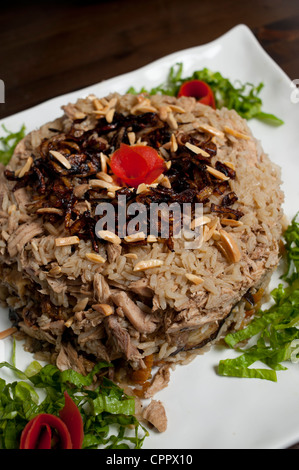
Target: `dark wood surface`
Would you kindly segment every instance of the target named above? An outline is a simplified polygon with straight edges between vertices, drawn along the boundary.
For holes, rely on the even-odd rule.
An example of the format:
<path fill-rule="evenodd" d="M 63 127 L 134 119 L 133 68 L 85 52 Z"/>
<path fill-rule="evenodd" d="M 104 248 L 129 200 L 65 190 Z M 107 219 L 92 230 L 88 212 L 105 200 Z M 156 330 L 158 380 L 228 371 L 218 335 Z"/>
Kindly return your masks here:
<path fill-rule="evenodd" d="M 12 2 L 13 7 L 1 6 L 0 19 L 0 49 L 1 69 L 0 78 L 4 81 L 6 89 L 6 103 L 0 105 L 0 118 L 7 116 L 32 106 L 52 97 L 87 86 L 100 81 L 135 69 L 172 52 L 211 41 L 237 24 L 244 23 L 251 28 L 265 49 L 292 79 L 299 77 L 298 57 L 299 53 L 299 0 L 251 0 L 246 2 L 242 0 L 153 0 L 146 2 L 138 0 L 111 0 L 94 2 L 87 1 L 75 2 Z"/>
<path fill-rule="evenodd" d="M 11 2 L 1 5 L 0 20 L 0 58 L 1 70 L 0 77 L 5 83 L 5 103 L 0 105 L 0 118 L 13 114 L 51 98 L 133 70 L 175 51 L 206 43 L 216 38 L 237 24 L 243 23 L 250 27 L 264 48 L 288 75 L 292 79 L 299 78 L 299 4 L 298 0 L 157 0 L 146 2 L 139 0 L 110 0 L 93 2 L 88 1 L 74 2 Z M 299 444 L 291 448 L 299 449 Z"/>

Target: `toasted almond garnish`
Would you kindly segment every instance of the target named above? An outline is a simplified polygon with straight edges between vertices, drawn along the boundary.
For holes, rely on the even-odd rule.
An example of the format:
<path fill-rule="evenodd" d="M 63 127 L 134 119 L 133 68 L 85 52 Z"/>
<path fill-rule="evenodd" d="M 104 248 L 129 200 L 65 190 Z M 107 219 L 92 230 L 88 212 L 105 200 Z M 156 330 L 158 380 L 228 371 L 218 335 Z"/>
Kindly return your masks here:
<path fill-rule="evenodd" d="M 114 309 L 111 305 L 107 304 L 96 304 L 92 306 L 93 309 L 105 315 L 106 316 L 112 315 L 114 313 Z"/>
<path fill-rule="evenodd" d="M 219 171 L 212 167 L 208 166 L 207 165 L 206 169 L 209 173 L 218 179 L 225 181 L 229 180 L 229 177 L 228 177 L 223 173 Z"/>
<path fill-rule="evenodd" d="M 156 237 L 153 235 L 148 235 L 147 240 L 148 243 L 153 243 L 158 241 Z"/>
<path fill-rule="evenodd" d="M 226 253 L 227 253 L 229 261 L 233 262 L 237 262 L 240 261 L 241 257 L 241 253 L 237 244 L 235 240 L 231 234 L 222 229 L 219 230 L 219 231 L 222 243 Z"/>
<path fill-rule="evenodd" d="M 88 303 L 89 299 L 90 298 L 86 297 L 81 299 L 77 302 L 77 303 L 73 309 L 73 311 L 74 313 L 84 311 Z"/>
<path fill-rule="evenodd" d="M 185 275 L 187 279 L 196 285 L 199 285 L 203 283 L 205 281 L 200 277 L 198 276 L 190 273 L 186 273 Z"/>
<path fill-rule="evenodd" d="M 102 172 L 107 172 L 107 162 L 108 158 L 102 151 L 100 154 L 101 166 Z"/>
<path fill-rule="evenodd" d="M 168 189 L 172 188 L 171 187 L 171 184 L 169 178 L 166 176 L 164 176 L 160 182 L 159 184 L 160 184 L 164 187 Z"/>
<path fill-rule="evenodd" d="M 205 157 L 210 157 L 210 154 L 206 152 L 202 149 L 188 142 L 185 145 L 187 148 L 196 154 L 199 154 Z"/>
<path fill-rule="evenodd" d="M 16 207 L 17 208 L 15 204 L 11 204 L 8 209 L 7 211 L 9 216 L 10 215 L 16 211 Z"/>
<path fill-rule="evenodd" d="M 137 254 L 133 253 L 126 253 L 128 254 L 124 254 L 124 257 L 131 259 L 138 259 L 138 258 Z"/>
<path fill-rule="evenodd" d="M 44 213 L 55 214 L 62 216 L 64 214 L 63 210 L 57 208 L 53 208 L 49 207 L 50 208 L 39 208 L 36 212 L 40 214 Z"/>
<path fill-rule="evenodd" d="M 233 163 L 228 161 L 223 161 L 223 164 L 232 169 L 233 170 L 235 170 L 235 167 Z"/>
<path fill-rule="evenodd" d="M 64 323 L 67 328 L 69 328 L 72 324 L 74 321 L 74 316 L 71 317 Z"/>
<path fill-rule="evenodd" d="M 211 220 L 208 216 L 201 216 L 192 220 L 191 224 L 191 228 L 192 230 L 197 227 L 200 226 L 204 225 L 212 221 Z"/>
<path fill-rule="evenodd" d="M 165 162 L 165 165 L 167 169 L 170 169 L 172 164 L 172 163 L 171 159 L 170 161 Z"/>
<path fill-rule="evenodd" d="M 216 136 L 220 138 L 224 138 L 224 136 L 225 136 L 223 132 L 215 128 L 214 127 L 207 124 L 199 124 L 198 128 L 205 131 L 210 134 L 214 136 Z"/>
<path fill-rule="evenodd" d="M 134 144 L 136 140 L 136 136 L 135 132 L 128 132 L 128 134 L 127 134 L 130 145 L 134 145 Z"/>
<path fill-rule="evenodd" d="M 174 130 L 178 129 L 178 124 L 172 112 L 170 112 L 167 117 L 166 120 L 166 121 L 170 127 L 171 128 Z"/>
<path fill-rule="evenodd" d="M 217 224 L 218 226 L 219 220 L 217 216 L 214 220 L 212 220 L 209 226 L 205 226 L 206 230 L 207 229 L 204 234 L 204 241 L 208 241 L 213 235 L 216 230 Z"/>
<path fill-rule="evenodd" d="M 248 140 L 249 140 L 252 138 L 248 135 L 243 133 L 230 128 L 231 127 L 225 126 L 224 125 L 224 130 L 226 133 L 231 135 L 237 138 Z"/>
<path fill-rule="evenodd" d="M 176 152 L 178 148 L 178 146 L 176 138 L 174 133 L 172 133 L 171 136 L 170 142 L 171 144 L 170 149 L 172 152 Z"/>
<path fill-rule="evenodd" d="M 55 243 L 56 247 L 67 246 L 72 245 L 79 244 L 80 241 L 78 237 L 76 236 L 72 236 L 68 237 L 55 238 Z"/>
<path fill-rule="evenodd" d="M 112 123 L 115 112 L 115 108 L 111 108 L 113 109 L 109 109 L 109 110 L 106 114 L 105 116 L 106 120 L 108 123 Z"/>
<path fill-rule="evenodd" d="M 183 108 L 177 105 L 169 104 L 169 107 L 173 112 L 181 114 L 184 113 L 186 113 L 186 110 Z"/>
<path fill-rule="evenodd" d="M 71 165 L 69 161 L 68 161 L 64 155 L 59 152 L 54 150 L 50 150 L 50 154 L 58 161 L 67 169 L 71 169 Z"/>
<path fill-rule="evenodd" d="M 223 218 L 221 220 L 221 224 L 224 225 L 235 227 L 242 226 L 243 224 L 243 222 L 239 220 Z"/>
<path fill-rule="evenodd" d="M 7 329 L 2 331 L 1 333 L 0 331 L 0 339 L 5 339 L 7 337 L 12 335 L 18 331 L 19 330 L 15 327 L 11 327 Z"/>
<path fill-rule="evenodd" d="M 96 253 L 86 253 L 85 256 L 88 260 L 94 262 L 92 263 L 97 263 L 102 264 L 106 262 L 105 258 L 104 258 L 100 255 Z"/>
<path fill-rule="evenodd" d="M 134 271 L 141 271 L 158 267 L 162 266 L 164 264 L 162 260 L 155 259 L 151 259 L 149 260 L 144 260 L 137 263 L 134 267 Z"/>
<path fill-rule="evenodd" d="M 20 171 L 18 175 L 19 178 L 21 178 L 29 171 L 31 167 L 33 162 L 33 159 L 30 155 L 27 160 L 25 164 L 21 170 Z"/>
<path fill-rule="evenodd" d="M 121 239 L 114 233 L 110 231 L 106 230 L 101 230 L 97 233 L 98 235 L 98 236 L 104 240 L 118 245 L 121 244 Z"/>
<path fill-rule="evenodd" d="M 110 189 L 112 185 L 112 184 L 106 181 L 98 179 L 91 179 L 89 182 L 90 187 L 94 189 L 98 188 L 105 189 Z"/>
<path fill-rule="evenodd" d="M 96 177 L 101 180 L 111 183 L 113 182 L 113 178 L 105 172 L 101 171 L 96 174 Z"/>
<path fill-rule="evenodd" d="M 169 106 L 164 105 L 160 107 L 159 108 L 159 116 L 162 121 L 166 121 L 166 120 L 168 116 L 168 114 L 171 110 Z"/>
<path fill-rule="evenodd" d="M 136 192 L 136 194 L 140 194 L 149 190 L 148 186 L 144 183 L 142 183 L 138 185 Z"/>
<path fill-rule="evenodd" d="M 98 98 L 94 98 L 96 99 L 93 99 L 93 104 L 95 109 L 99 111 L 100 110 L 102 110 L 104 106 L 103 105 Z"/>
<path fill-rule="evenodd" d="M 132 243 L 130 242 L 135 242 L 145 240 L 146 236 L 145 236 L 144 232 L 138 232 L 131 235 L 125 236 L 124 239 L 127 242 Z"/>

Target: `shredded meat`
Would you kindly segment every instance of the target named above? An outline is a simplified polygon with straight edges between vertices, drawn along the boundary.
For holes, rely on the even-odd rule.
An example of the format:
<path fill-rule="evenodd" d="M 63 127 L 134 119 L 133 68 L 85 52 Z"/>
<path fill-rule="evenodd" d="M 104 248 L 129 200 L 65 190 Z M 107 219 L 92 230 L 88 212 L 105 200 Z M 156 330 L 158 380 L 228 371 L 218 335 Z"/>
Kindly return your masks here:
<path fill-rule="evenodd" d="M 148 315 L 143 312 L 133 301 L 126 292 L 120 291 L 112 293 L 111 297 L 113 301 L 117 306 L 121 308 L 127 318 L 137 331 L 141 333 L 151 333 L 155 331 L 157 327 L 156 323 L 151 320 Z"/>
<path fill-rule="evenodd" d="M 165 432 L 167 428 L 167 418 L 166 414 L 165 409 L 161 401 L 157 400 L 151 400 L 151 402 L 148 406 L 144 411 L 142 416 L 145 419 L 150 423 L 160 432 Z"/>

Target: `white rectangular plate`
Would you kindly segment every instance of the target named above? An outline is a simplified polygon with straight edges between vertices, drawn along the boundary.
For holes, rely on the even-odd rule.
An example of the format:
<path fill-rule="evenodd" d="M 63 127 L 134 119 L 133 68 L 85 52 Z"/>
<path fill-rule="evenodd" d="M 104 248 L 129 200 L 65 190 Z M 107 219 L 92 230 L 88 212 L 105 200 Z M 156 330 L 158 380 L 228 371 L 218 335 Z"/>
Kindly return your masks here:
<path fill-rule="evenodd" d="M 233 352 L 223 348 L 216 348 L 202 356 L 198 356 L 190 365 L 179 366 L 172 372 L 169 386 L 154 397 L 164 403 L 168 418 L 168 429 L 163 435 L 152 431 L 143 448 L 160 449 L 182 449 L 251 448 L 283 448 L 299 441 L 299 376 L 297 364 L 287 363 L 288 371 L 278 372 L 278 383 L 255 379 L 244 379 L 221 377 L 216 373 L 219 360 L 234 356 Z M 186 77 L 194 71 L 207 67 L 214 71 L 218 71 L 233 81 L 237 80 L 257 84 L 262 81 L 266 85 L 261 94 L 264 103 L 263 110 L 275 114 L 286 122 L 283 126 L 273 127 L 254 120 L 249 122 L 251 129 L 273 161 L 282 166 L 283 189 L 285 193 L 285 212 L 290 220 L 299 208 L 299 162 L 297 155 L 299 144 L 298 126 L 299 122 L 299 104 L 292 97 L 296 92 L 291 81 L 272 59 L 266 53 L 246 26 L 238 25 L 223 36 L 208 44 L 174 53 L 140 69 L 126 74 L 50 100 L 32 108 L 1 120 L 9 130 L 17 131 L 24 122 L 28 132 L 62 114 L 60 106 L 92 93 L 100 97 L 115 91 L 123 93 L 131 86 L 152 88 L 165 80 L 171 66 L 178 62 L 184 62 L 183 72 Z M 8 338 L 0 343 L 0 361 L 10 359 L 12 341 Z M 32 356 L 22 351 L 22 346 L 17 347 L 17 365 L 22 368 L 31 362 Z M 0 320 L 0 331 L 10 326 L 6 310 L 2 309 Z M 11 378 L 10 374 L 2 370 L 0 375 Z M 277 276 L 272 282 L 272 288 L 277 284 Z"/>

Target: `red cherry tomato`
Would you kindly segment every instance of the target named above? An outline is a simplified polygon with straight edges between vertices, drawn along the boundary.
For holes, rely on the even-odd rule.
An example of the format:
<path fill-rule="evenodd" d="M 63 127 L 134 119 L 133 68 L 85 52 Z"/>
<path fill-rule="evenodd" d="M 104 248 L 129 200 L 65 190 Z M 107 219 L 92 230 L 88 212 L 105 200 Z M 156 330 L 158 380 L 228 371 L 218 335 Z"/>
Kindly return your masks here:
<path fill-rule="evenodd" d="M 196 98 L 200 103 L 211 106 L 212 108 L 216 109 L 214 95 L 212 90 L 209 85 L 205 82 L 198 80 L 194 79 L 194 80 L 187 81 L 181 85 L 180 89 L 178 93 L 178 97 L 184 96 Z"/>
<path fill-rule="evenodd" d="M 119 149 L 114 152 L 110 161 L 110 167 L 114 174 L 124 183 L 132 187 L 137 187 L 140 183 L 150 184 L 156 180 L 161 175 L 165 169 L 165 163 L 163 159 L 153 147 L 140 145 L 132 146 L 122 143 Z"/>

